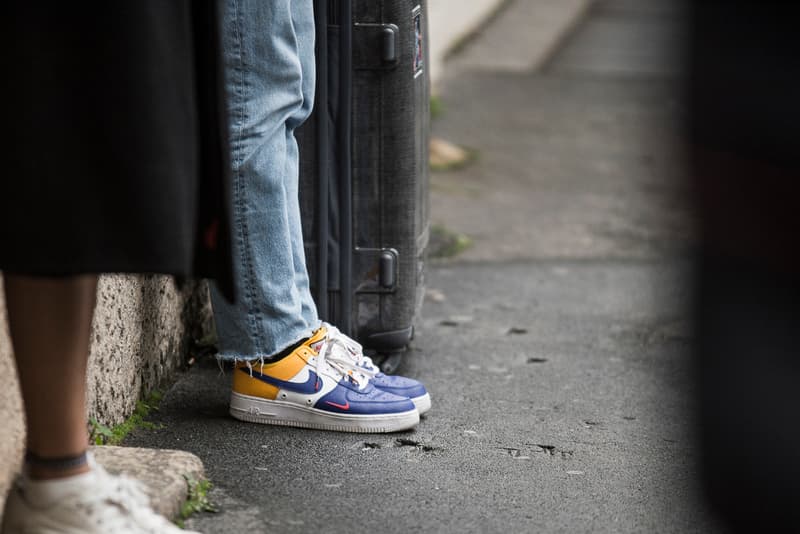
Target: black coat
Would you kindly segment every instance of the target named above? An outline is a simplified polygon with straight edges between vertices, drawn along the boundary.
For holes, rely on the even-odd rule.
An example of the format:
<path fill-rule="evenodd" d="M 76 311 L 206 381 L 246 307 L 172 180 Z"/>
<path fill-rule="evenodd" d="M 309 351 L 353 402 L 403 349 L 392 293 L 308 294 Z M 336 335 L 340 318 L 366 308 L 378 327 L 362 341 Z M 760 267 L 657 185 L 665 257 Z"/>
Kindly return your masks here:
<path fill-rule="evenodd" d="M 225 294 L 232 296 L 229 210 L 227 130 L 215 0 L 127 0 L 123 2 L 66 2 L 53 0 L 8 3 L 0 20 L 0 54 L 4 79 L 0 101 L 5 138 L 0 154 L 0 269 L 9 272 L 44 275 L 114 272 L 145 272 L 217 278 Z"/>

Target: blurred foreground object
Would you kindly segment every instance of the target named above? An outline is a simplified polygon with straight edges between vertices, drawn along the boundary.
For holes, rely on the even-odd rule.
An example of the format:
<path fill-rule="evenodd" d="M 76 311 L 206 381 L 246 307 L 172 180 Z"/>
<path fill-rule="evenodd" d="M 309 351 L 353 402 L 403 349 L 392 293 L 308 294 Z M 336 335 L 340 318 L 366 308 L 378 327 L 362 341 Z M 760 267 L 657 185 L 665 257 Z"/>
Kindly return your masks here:
<path fill-rule="evenodd" d="M 752 1 L 692 3 L 687 87 L 691 178 L 696 189 L 700 239 L 696 268 L 694 315 L 697 341 L 695 351 L 699 395 L 698 418 L 704 486 L 714 508 L 736 532 L 795 530 L 800 523 L 800 429 L 797 424 L 797 412 L 800 407 L 800 361 L 798 357 L 798 259 L 797 240 L 800 163 L 800 72 L 795 52 L 798 35 L 796 26 L 800 9 L 795 3 Z"/>

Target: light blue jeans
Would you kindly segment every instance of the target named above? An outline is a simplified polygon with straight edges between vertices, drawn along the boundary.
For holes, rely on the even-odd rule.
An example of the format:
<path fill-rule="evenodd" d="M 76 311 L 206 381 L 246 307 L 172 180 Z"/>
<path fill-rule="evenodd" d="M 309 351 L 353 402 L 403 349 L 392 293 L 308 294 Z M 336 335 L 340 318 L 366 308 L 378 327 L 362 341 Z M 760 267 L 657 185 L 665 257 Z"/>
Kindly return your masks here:
<path fill-rule="evenodd" d="M 211 296 L 218 336 L 220 358 L 230 360 L 250 360 L 270 357 L 312 334 L 321 324 L 310 292 L 304 252 L 298 194 L 299 154 L 294 132 L 308 117 L 312 109 L 315 85 L 313 0 L 220 0 L 223 24 L 222 33 L 229 112 L 233 192 L 233 225 L 238 303 L 232 306 L 212 287 Z"/>

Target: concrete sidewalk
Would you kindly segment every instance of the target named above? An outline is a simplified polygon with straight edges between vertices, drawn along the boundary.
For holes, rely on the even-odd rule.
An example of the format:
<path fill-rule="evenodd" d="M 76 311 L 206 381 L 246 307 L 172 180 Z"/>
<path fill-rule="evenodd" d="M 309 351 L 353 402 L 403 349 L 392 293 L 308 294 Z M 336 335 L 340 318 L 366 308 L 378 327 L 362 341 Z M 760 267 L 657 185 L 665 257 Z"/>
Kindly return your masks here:
<path fill-rule="evenodd" d="M 456 46 L 466 46 L 469 51 L 469 38 L 489 27 L 488 22 L 495 17 L 503 18 L 503 8 L 509 4 L 506 0 L 432 0 L 429 8 L 430 40 L 432 65 L 431 70 L 432 83 L 437 84 L 444 80 L 447 68 L 444 61 Z M 160 510 L 169 513 L 176 511 L 186 497 L 186 485 L 182 478 L 182 473 L 197 475 L 199 462 L 187 458 L 164 471 L 164 475 L 159 482 L 158 472 L 170 463 L 168 459 L 174 457 L 174 451 L 166 450 L 150 454 L 152 461 L 145 462 L 137 468 L 134 462 L 124 460 L 125 451 L 117 451 L 113 454 L 100 456 L 113 470 L 124 471 L 149 483 L 152 495 L 158 495 L 157 504 Z M 526 14 L 532 23 L 526 30 L 525 43 L 534 60 L 527 63 L 533 68 L 541 63 L 583 12 L 589 0 L 536 0 L 527 3 Z M 218 385 L 217 390 L 227 395 L 228 385 Z M 183 448 L 188 445 L 175 443 L 175 448 Z M 537 35 L 534 40 L 529 35 Z"/>
<path fill-rule="evenodd" d="M 425 381 L 433 397 L 433 408 L 416 431 L 393 435 L 351 435 L 243 424 L 227 416 L 230 373 L 222 375 L 213 360 L 196 365 L 169 391 L 155 419 L 163 427 L 134 433 L 130 445 L 187 449 L 202 458 L 215 488 L 211 494 L 221 513 L 195 516 L 187 525 L 208 534 L 236 532 L 566 532 L 723 532 L 703 507 L 695 489 L 695 458 L 689 423 L 691 393 L 686 355 L 691 339 L 685 312 L 688 300 L 685 251 L 692 238 L 685 198 L 676 176 L 678 111 L 672 66 L 644 73 L 639 67 L 665 58 L 655 47 L 629 45 L 650 37 L 642 28 L 661 27 L 669 34 L 680 21 L 680 13 L 641 9 L 641 5 L 666 5 L 666 0 L 600 0 L 548 60 L 537 65 L 532 48 L 513 64 L 491 67 L 476 53 L 502 34 L 525 50 L 530 36 L 518 32 L 531 4 L 515 0 L 470 44 L 449 59 L 459 70 L 441 79 L 446 113 L 434 123 L 434 131 L 480 153 L 472 167 L 432 176 L 432 220 L 473 240 L 474 247 L 452 260 L 434 263 L 426 274 L 428 292 L 422 321 L 404 372 Z"/>
<path fill-rule="evenodd" d="M 431 0 L 429 9 L 431 71 L 432 82 L 437 87 L 441 86 L 448 76 L 454 76 L 468 66 L 489 69 L 502 67 L 538 69 L 584 11 L 590 0 L 531 0 L 524 3 L 526 24 L 516 29 L 516 37 L 510 40 L 499 39 L 497 31 L 509 21 L 508 0 Z M 166 515 L 174 515 L 186 497 L 187 487 L 184 474 L 196 479 L 203 472 L 201 460 L 195 456 L 170 450 L 151 449 L 147 451 L 104 447 L 96 450 L 97 458 L 113 472 L 123 472 L 147 482 L 155 507 Z M 0 487 L 6 487 L 13 473 L 12 466 L 17 464 L 22 446 L 21 420 L 16 417 L 8 435 L 10 439 L 0 441 L 0 449 L 9 466 L 0 482 Z M 196 398 L 204 381 L 212 380 L 214 372 L 207 369 L 205 378 L 194 376 L 202 370 L 192 370 L 171 393 L 172 407 L 176 397 L 181 399 L 181 388 L 187 387 L 186 398 Z M 171 447 L 198 451 L 194 446 L 191 434 L 166 443 L 159 438 L 133 437 L 129 443 L 141 443 L 150 447 Z M 4 394 L 6 411 L 19 414 L 21 410 L 18 394 L 8 388 Z M 222 396 L 228 393 L 224 379 L 213 384 L 215 392 L 207 397 L 223 404 Z M 296 435 L 300 441 L 312 446 L 318 442 L 317 434 L 302 432 Z M 408 462 L 419 463 L 414 455 L 417 448 L 399 447 L 396 452 L 409 454 Z M 392 449 L 396 444 L 392 436 L 381 441 L 380 448 Z M 216 495 L 223 505 L 228 501 L 224 489 L 218 489 Z M 257 439 L 240 436 L 237 440 L 246 445 Z M 447 58 L 457 49 L 461 50 L 456 59 L 447 63 Z M 474 45 L 470 38 L 481 35 L 485 38 Z M 204 435 L 195 437 L 201 443 L 210 436 Z M 261 522 L 250 526 L 260 533 Z M 362 445 L 359 437 L 355 442 L 356 450 Z M 10 347 L 4 347 L 0 352 L 10 353 Z M 6 336 L 0 336 L 0 343 L 6 343 Z M 442 397 L 441 402 L 445 407 L 449 401 Z M 201 454 L 207 461 L 211 457 Z M 212 478 L 218 479 L 216 470 Z M 183 384 L 188 379 L 191 386 Z M 233 510 L 239 504 L 231 504 Z M 257 428 L 253 432 L 265 431 Z"/>

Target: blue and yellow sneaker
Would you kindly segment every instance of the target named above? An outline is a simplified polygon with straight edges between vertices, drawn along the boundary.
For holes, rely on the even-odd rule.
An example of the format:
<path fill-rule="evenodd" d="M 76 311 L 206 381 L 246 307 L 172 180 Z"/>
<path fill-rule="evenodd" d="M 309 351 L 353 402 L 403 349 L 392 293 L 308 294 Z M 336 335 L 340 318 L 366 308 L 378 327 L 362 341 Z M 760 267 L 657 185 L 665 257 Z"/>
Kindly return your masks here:
<path fill-rule="evenodd" d="M 409 398 L 382 391 L 371 384 L 368 373 L 356 365 L 341 342 L 329 340 L 325 329 L 320 329 L 308 340 L 285 357 L 275 363 L 241 362 L 235 366 L 229 413 L 235 418 L 250 422 L 348 432 L 384 433 L 404 430 L 417 426 L 420 414 Z"/>
<path fill-rule="evenodd" d="M 421 416 L 431 409 L 431 398 L 424 385 L 417 380 L 397 375 L 385 375 L 369 357 L 364 355 L 362 346 L 354 340 L 342 333 L 336 327 L 324 322 L 322 327 L 318 332 L 322 331 L 323 342 L 331 342 L 341 344 L 349 353 L 354 362 L 369 378 L 374 387 L 382 391 L 409 398 L 415 405 Z"/>

